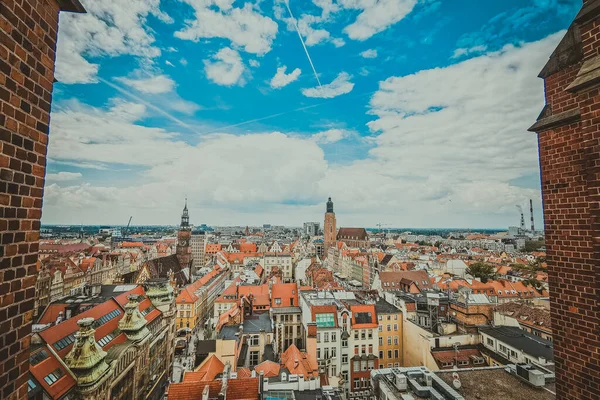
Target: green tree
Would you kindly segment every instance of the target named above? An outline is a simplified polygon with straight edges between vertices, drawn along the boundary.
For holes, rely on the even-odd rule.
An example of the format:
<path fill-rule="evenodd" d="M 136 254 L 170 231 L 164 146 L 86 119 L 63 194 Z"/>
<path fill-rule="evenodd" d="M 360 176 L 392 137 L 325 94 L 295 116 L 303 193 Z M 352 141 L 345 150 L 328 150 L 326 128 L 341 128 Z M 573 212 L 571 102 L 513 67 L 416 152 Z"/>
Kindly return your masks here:
<path fill-rule="evenodd" d="M 483 262 L 477 262 L 470 265 L 466 270 L 467 274 L 480 279 L 484 283 L 493 278 L 495 274 L 495 269 L 490 265 Z"/>
<path fill-rule="evenodd" d="M 526 240 L 525 242 L 524 251 L 527 252 L 531 252 L 536 251 L 544 247 L 546 245 L 545 244 L 544 240 Z"/>

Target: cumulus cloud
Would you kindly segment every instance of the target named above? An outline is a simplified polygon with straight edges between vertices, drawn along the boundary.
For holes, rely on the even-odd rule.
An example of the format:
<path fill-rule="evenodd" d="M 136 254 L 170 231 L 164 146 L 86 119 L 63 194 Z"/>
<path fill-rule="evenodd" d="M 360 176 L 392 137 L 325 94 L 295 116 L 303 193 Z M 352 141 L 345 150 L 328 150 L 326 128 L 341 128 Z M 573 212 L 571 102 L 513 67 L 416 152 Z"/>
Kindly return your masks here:
<path fill-rule="evenodd" d="M 312 140 L 319 144 L 329 144 L 337 142 L 348 137 L 351 132 L 347 130 L 341 129 L 329 129 L 329 130 L 317 133 L 312 135 Z"/>
<path fill-rule="evenodd" d="M 478 45 L 468 48 L 459 48 L 455 49 L 451 58 L 460 58 L 464 56 L 479 54 L 483 53 L 487 50 L 487 46 L 485 45 Z"/>
<path fill-rule="evenodd" d="M 150 29 L 147 25 L 147 19 L 151 14 L 166 23 L 171 23 L 172 19 L 159 9 L 160 0 L 115 0 L 111 2 L 84 0 L 83 4 L 87 10 L 86 14 L 60 13 L 55 75 L 57 80 L 68 84 L 97 82 L 96 75 L 100 66 L 89 61 L 84 57 L 131 55 L 148 58 L 153 58 L 160 55 L 160 51 L 154 44 L 155 40 Z"/>
<path fill-rule="evenodd" d="M 344 46 L 346 44 L 344 40 L 341 38 L 335 38 L 331 40 L 333 41 L 331 42 L 335 45 L 334 46 L 339 48 L 340 47 Z"/>
<path fill-rule="evenodd" d="M 76 180 L 84 176 L 80 173 L 76 173 L 61 171 L 62 172 L 54 173 L 47 173 L 46 176 L 46 182 L 60 182 Z"/>
<path fill-rule="evenodd" d="M 360 56 L 364 58 L 375 58 L 379 55 L 378 54 L 376 49 L 369 49 L 360 53 Z"/>
<path fill-rule="evenodd" d="M 270 18 L 263 15 L 250 3 L 246 3 L 240 8 L 233 7 L 233 0 L 180 0 L 192 6 L 195 11 L 195 19 L 186 21 L 186 27 L 174 34 L 178 38 L 197 42 L 202 39 L 221 38 L 231 41 L 232 46 L 241 48 L 248 53 L 263 55 L 270 51 L 272 43 L 278 33 L 278 25 Z"/>
<path fill-rule="evenodd" d="M 231 86 L 238 85 L 242 86 L 246 83 L 243 75 L 246 70 L 246 68 L 239 53 L 231 48 L 223 48 L 213 56 L 213 60 L 205 60 L 205 71 L 207 78 L 217 84 L 224 86 Z"/>
<path fill-rule="evenodd" d="M 307 97 L 320 98 L 333 98 L 351 92 L 354 86 L 354 83 L 350 82 L 351 76 L 345 72 L 341 72 L 331 83 L 323 85 L 319 87 L 309 88 L 302 89 L 302 94 Z"/>
<path fill-rule="evenodd" d="M 358 40 L 365 40 L 382 31 L 401 20 L 412 11 L 418 0 L 382 0 L 378 1 L 368 0 L 342 0 L 340 3 L 343 8 L 361 10 L 361 12 L 353 23 L 345 27 L 344 31 L 351 39 Z"/>
<path fill-rule="evenodd" d="M 276 73 L 273 77 L 270 82 L 270 86 L 277 89 L 286 86 L 296 80 L 297 80 L 301 72 L 299 68 L 294 69 L 291 73 L 287 74 L 285 73 L 287 68 L 286 66 L 278 67 Z"/>
<path fill-rule="evenodd" d="M 170 92 L 174 89 L 175 83 L 172 79 L 165 75 L 158 75 L 136 79 L 122 78 L 117 78 L 117 80 L 141 92 L 151 94 L 158 94 Z"/>

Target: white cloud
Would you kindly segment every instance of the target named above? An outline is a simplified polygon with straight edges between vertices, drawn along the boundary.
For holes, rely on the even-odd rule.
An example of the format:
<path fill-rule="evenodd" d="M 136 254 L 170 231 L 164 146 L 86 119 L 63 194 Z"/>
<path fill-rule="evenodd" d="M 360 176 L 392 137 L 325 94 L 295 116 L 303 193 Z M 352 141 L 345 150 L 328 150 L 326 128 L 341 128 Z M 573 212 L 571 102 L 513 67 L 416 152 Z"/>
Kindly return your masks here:
<path fill-rule="evenodd" d="M 331 83 L 323 85 L 320 87 L 308 88 L 302 89 L 302 94 L 307 97 L 320 98 L 332 98 L 351 92 L 354 86 L 354 83 L 350 82 L 351 76 L 345 72 L 341 72 Z"/>
<path fill-rule="evenodd" d="M 176 67 L 175 66 L 174 64 L 167 60 L 165 60 L 165 64 L 172 67 Z"/>
<path fill-rule="evenodd" d="M 54 173 L 47 173 L 46 176 L 46 182 L 60 182 L 76 180 L 84 176 L 80 173 L 76 173 L 61 171 L 62 172 Z"/>
<path fill-rule="evenodd" d="M 208 79 L 220 85 L 227 86 L 239 85 L 242 86 L 246 83 L 243 75 L 246 70 L 241 57 L 238 52 L 230 48 L 223 48 L 212 57 L 216 61 L 205 60 L 205 72 Z"/>
<path fill-rule="evenodd" d="M 201 39 L 222 38 L 230 40 L 233 46 L 241 48 L 246 52 L 261 55 L 268 53 L 271 49 L 271 45 L 278 32 L 278 25 L 272 19 L 262 15 L 251 3 L 247 3 L 241 8 L 232 7 L 233 1 L 229 0 L 218 1 L 204 0 L 180 0 L 194 7 L 195 13 L 195 20 L 186 21 L 186 27 L 174 34 L 178 38 L 197 42 Z"/>
<path fill-rule="evenodd" d="M 340 5 L 347 9 L 357 9 L 362 11 L 358 16 L 355 22 L 345 27 L 344 31 L 351 39 L 358 40 L 365 40 L 382 31 L 401 20 L 412 11 L 418 0 L 382 0 L 378 1 L 372 0 L 341 0 Z"/>
<path fill-rule="evenodd" d="M 459 48 L 455 49 L 451 58 L 460 58 L 464 56 L 471 55 L 480 54 L 486 51 L 488 46 L 484 45 L 478 45 L 468 48 Z"/>
<path fill-rule="evenodd" d="M 260 66 L 260 62 L 259 61 L 254 59 L 250 59 L 249 62 L 249 64 L 250 66 L 255 68 Z"/>
<path fill-rule="evenodd" d="M 351 132 L 347 130 L 341 129 L 329 129 L 329 130 L 317 133 L 312 135 L 311 138 L 314 141 L 319 144 L 329 144 L 337 142 L 350 136 Z"/>
<path fill-rule="evenodd" d="M 56 79 L 61 82 L 70 84 L 75 83 L 88 83 L 97 82 L 96 77 L 99 66 L 88 61 L 84 57 L 129 55 L 150 58 L 160 55 L 160 50 L 154 46 L 154 38 L 146 24 L 147 16 L 152 15 L 167 23 L 173 22 L 170 18 L 159 9 L 159 0 L 115 0 L 110 2 L 102 1 L 83 0 L 83 4 L 87 10 L 86 14 L 61 13 L 60 18 L 56 62 Z"/>
<path fill-rule="evenodd" d="M 375 58 L 379 55 L 378 54 L 376 49 L 369 49 L 360 53 L 360 56 L 364 58 Z"/>
<path fill-rule="evenodd" d="M 277 89 L 286 86 L 296 80 L 297 80 L 301 72 L 299 68 L 294 69 L 291 73 L 287 74 L 285 73 L 287 68 L 286 66 L 278 67 L 276 73 L 273 77 L 270 82 L 270 86 Z"/>
<path fill-rule="evenodd" d="M 122 78 L 117 78 L 117 80 L 141 92 L 151 94 L 158 94 L 170 92 L 174 90 L 175 83 L 172 79 L 165 75 L 157 75 L 153 76 L 136 79 Z"/>
<path fill-rule="evenodd" d="M 347 43 L 341 38 L 335 38 L 331 40 L 333 41 L 331 42 L 335 45 L 334 46 L 338 48 L 343 46 Z"/>
<path fill-rule="evenodd" d="M 188 61 L 184 58 L 181 58 L 180 61 L 179 61 L 181 65 L 186 66 L 188 65 Z"/>

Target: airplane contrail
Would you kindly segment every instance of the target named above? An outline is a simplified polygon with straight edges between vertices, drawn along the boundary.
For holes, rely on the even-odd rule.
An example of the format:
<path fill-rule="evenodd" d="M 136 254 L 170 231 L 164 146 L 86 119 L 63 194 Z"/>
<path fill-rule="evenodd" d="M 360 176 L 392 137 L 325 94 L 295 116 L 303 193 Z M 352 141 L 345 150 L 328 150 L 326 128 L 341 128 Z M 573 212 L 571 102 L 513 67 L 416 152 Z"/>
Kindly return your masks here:
<path fill-rule="evenodd" d="M 160 108 L 150 103 L 138 96 L 102 78 L 98 77 L 98 80 L 106 84 L 112 88 L 118 91 L 122 94 L 135 100 L 150 108 L 181 126 L 189 130 L 194 133 L 198 133 L 193 127 Z"/>
<path fill-rule="evenodd" d="M 289 5 L 289 0 L 283 0 L 286 5 L 288 11 L 293 22 L 294 26 L 296 30 L 307 57 L 313 71 L 316 79 L 320 88 L 322 87 L 322 86 L 315 68 L 312 60 L 303 39 L 298 27 L 295 17 L 293 15 Z"/>

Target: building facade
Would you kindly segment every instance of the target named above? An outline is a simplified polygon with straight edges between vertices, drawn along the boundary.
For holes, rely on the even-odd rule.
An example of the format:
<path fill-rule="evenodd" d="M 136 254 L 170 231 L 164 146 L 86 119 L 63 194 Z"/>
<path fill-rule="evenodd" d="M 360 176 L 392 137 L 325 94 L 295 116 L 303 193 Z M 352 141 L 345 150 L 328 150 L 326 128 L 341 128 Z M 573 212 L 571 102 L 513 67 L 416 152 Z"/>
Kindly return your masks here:
<path fill-rule="evenodd" d="M 205 255 L 206 235 L 203 233 L 192 233 L 190 242 L 192 251 L 192 255 L 193 263 L 194 268 L 200 268 L 205 266 Z"/>
<path fill-rule="evenodd" d="M 378 324 L 379 366 L 382 368 L 403 367 L 403 314 L 398 308 L 382 299 L 378 299 L 375 305 L 377 314 Z"/>

